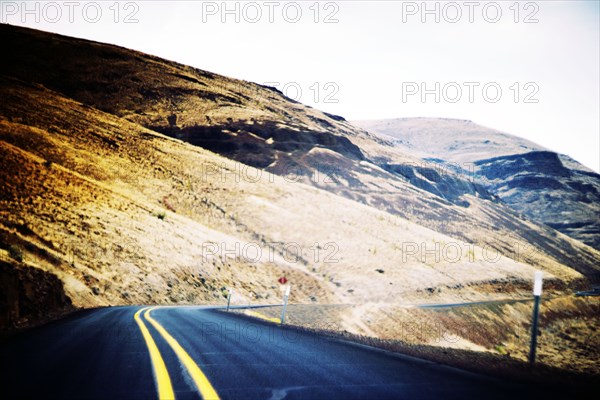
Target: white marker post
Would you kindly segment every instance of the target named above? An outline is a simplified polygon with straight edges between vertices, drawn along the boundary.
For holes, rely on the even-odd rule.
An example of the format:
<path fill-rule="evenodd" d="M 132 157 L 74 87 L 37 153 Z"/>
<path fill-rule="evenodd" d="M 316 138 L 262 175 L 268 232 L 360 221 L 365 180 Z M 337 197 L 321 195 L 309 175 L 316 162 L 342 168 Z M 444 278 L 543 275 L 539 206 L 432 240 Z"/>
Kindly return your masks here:
<path fill-rule="evenodd" d="M 291 289 L 291 285 L 287 285 L 285 289 L 284 298 L 284 304 L 282 309 L 281 320 L 281 324 L 282 326 L 285 322 L 285 314 L 289 296 L 290 294 Z"/>
<path fill-rule="evenodd" d="M 228 290 L 227 305 L 227 310 L 229 313 L 230 307 L 230 303 L 233 292 L 233 289 L 229 288 Z"/>
<path fill-rule="evenodd" d="M 537 341 L 538 321 L 540 300 L 542 291 L 542 287 L 543 273 L 540 271 L 536 271 L 535 273 L 533 293 L 535 301 L 534 304 L 533 316 L 531 337 L 531 341 L 529 357 L 529 362 L 531 366 L 535 364 Z"/>

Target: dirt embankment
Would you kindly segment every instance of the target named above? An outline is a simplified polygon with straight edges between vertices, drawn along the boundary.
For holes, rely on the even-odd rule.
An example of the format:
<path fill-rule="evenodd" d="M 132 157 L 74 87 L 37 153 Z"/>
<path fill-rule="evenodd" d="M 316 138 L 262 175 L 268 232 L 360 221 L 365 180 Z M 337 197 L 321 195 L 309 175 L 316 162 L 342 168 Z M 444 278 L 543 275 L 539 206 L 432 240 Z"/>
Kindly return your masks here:
<path fill-rule="evenodd" d="M 34 326 L 57 318 L 75 309 L 72 304 L 70 298 L 65 294 L 62 281 L 56 275 L 28 265 L 10 258 L 9 252 L 0 249 L 0 333 L 6 333 L 20 328 Z M 18 257 L 17 251 L 14 247 L 11 251 L 13 256 Z"/>

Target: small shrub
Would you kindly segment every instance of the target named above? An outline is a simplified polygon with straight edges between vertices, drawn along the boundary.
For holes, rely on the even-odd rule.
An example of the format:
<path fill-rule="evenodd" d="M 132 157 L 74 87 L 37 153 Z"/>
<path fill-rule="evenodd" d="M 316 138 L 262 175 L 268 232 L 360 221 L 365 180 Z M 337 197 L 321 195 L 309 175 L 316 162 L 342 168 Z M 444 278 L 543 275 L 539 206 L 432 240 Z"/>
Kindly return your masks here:
<path fill-rule="evenodd" d="M 161 220 L 164 220 L 166 216 L 166 213 L 164 212 L 161 212 L 157 213 L 157 217 Z"/>
<path fill-rule="evenodd" d="M 9 254 L 10 257 L 15 260 L 19 262 L 23 262 L 23 253 L 22 251 L 19 247 L 15 245 L 11 245 L 8 250 Z"/>
<path fill-rule="evenodd" d="M 497 345 L 496 344 L 495 349 L 499 354 L 504 355 L 508 355 L 508 352 L 505 346 L 501 345 Z"/>

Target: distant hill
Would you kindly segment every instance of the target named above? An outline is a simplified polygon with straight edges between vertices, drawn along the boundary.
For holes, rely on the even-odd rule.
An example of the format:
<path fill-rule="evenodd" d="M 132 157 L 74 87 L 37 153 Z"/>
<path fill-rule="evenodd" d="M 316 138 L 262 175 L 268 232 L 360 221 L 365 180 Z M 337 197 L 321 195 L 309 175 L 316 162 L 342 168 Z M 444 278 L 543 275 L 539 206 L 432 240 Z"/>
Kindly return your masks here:
<path fill-rule="evenodd" d="M 399 119 L 353 122 L 358 126 L 391 139 L 398 148 L 412 153 L 433 162 L 462 170 L 461 174 L 472 176 L 475 181 L 511 207 L 536 221 L 544 223 L 595 248 L 600 250 L 600 175 L 567 156 L 552 152 L 536 144 L 521 138 L 478 125 L 470 121 L 449 119 L 425 118 L 405 118 Z"/>
<path fill-rule="evenodd" d="M 424 159 L 439 157 L 445 161 L 460 165 L 464 163 L 471 164 L 476 160 L 484 159 L 506 155 L 519 154 L 534 151 L 543 151 L 547 149 L 525 139 L 475 124 L 471 121 L 445 118 L 400 118 L 396 119 L 352 121 L 354 125 L 379 135 L 383 135 L 393 140 L 396 146 Z"/>

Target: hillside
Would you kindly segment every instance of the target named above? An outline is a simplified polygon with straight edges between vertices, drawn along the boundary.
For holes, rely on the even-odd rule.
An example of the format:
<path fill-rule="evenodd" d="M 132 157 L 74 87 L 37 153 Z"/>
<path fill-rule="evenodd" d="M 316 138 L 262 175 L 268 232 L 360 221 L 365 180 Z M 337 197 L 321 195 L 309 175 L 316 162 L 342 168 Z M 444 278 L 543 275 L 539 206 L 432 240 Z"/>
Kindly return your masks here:
<path fill-rule="evenodd" d="M 279 302 L 280 294 L 277 278 L 285 274 L 293 285 L 292 302 L 319 304 L 340 303 L 357 304 L 476 300 L 527 294 L 534 269 L 546 270 L 547 289 L 561 293 L 598 276 L 599 252 L 548 227 L 528 219 L 501 202 L 483 186 L 456 174 L 440 173 L 435 166 L 343 120 L 292 101 L 271 88 L 228 78 L 118 47 L 3 25 L 0 26 L 0 49 L 11 58 L 0 66 L 0 137 L 1 166 L 0 229 L 2 319 L 7 326 L 25 324 L 35 308 L 35 296 L 25 296 L 27 290 L 5 290 L 19 280 L 24 289 L 37 273 L 50 276 L 43 296 L 56 299 L 54 309 L 122 304 L 221 303 L 227 286 L 235 288 L 234 302 Z M 364 333 L 360 312 L 352 312 L 350 329 Z"/>
<path fill-rule="evenodd" d="M 500 198 L 504 203 L 534 220 L 548 225 L 595 248 L 600 250 L 600 175 L 565 155 L 552 152 L 536 144 L 521 138 L 475 124 L 471 121 L 429 118 L 404 118 L 389 120 L 355 121 L 354 124 L 391 140 L 397 148 L 438 164 L 438 168 L 454 171 L 458 174 L 471 177 L 473 181 Z"/>

